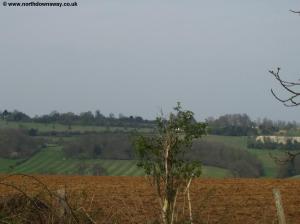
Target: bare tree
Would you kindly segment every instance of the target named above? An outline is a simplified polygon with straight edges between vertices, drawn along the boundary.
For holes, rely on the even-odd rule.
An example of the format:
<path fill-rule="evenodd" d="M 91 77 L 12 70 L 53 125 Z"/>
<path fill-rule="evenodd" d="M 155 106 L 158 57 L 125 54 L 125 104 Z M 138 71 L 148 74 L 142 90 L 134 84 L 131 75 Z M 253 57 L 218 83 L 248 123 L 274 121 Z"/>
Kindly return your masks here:
<path fill-rule="evenodd" d="M 300 80 L 297 81 L 299 82 L 293 82 L 287 81 L 282 79 L 280 75 L 281 68 L 279 66 L 276 71 L 274 70 L 270 70 L 269 73 L 271 73 L 284 89 L 285 90 L 291 95 L 286 98 L 282 98 L 275 94 L 274 90 L 272 88 L 271 91 L 272 95 L 279 101 L 283 103 L 285 106 L 290 107 L 299 106 L 300 104 L 299 95 L 300 97 L 300 91 L 295 89 L 298 87 L 296 86 L 300 86 Z M 296 157 L 300 155 L 300 152 L 294 153 L 288 151 L 288 152 L 285 153 L 287 154 L 286 158 L 280 159 L 276 157 L 274 157 L 271 153 L 270 155 L 275 161 L 277 163 L 282 165 L 290 162 L 294 170 L 295 168 L 295 164 L 294 162 Z M 291 12 L 300 15 L 300 11 L 288 10 Z"/>
<path fill-rule="evenodd" d="M 279 74 L 281 69 L 278 67 L 276 71 L 271 70 L 269 71 L 286 91 L 291 95 L 286 98 L 282 98 L 275 94 L 274 90 L 272 88 L 271 91 L 272 95 L 279 101 L 283 103 L 285 106 L 290 107 L 299 106 L 300 104 L 300 91 L 295 90 L 296 86 L 300 86 L 300 81 L 298 82 L 292 82 L 286 81 L 281 78 Z M 276 163 L 280 165 L 285 165 L 283 164 L 291 163 L 292 169 L 295 170 L 295 158 L 300 155 L 300 152 L 295 153 L 295 152 L 286 151 L 286 157 L 284 158 L 278 158 L 270 154 L 271 158 L 273 158 Z"/>
<path fill-rule="evenodd" d="M 281 85 L 290 95 L 289 97 L 284 99 L 279 97 L 278 96 L 274 91 L 275 90 L 271 89 L 271 92 L 274 97 L 285 105 L 285 106 L 290 107 L 296 106 L 300 105 L 300 103 L 297 99 L 300 95 L 300 91 L 296 91 L 295 88 L 295 87 L 300 86 L 300 79 L 298 82 L 294 82 L 286 81 L 281 78 L 279 73 L 280 73 L 281 68 L 279 66 L 276 71 L 272 70 L 269 71 Z M 300 15 L 300 11 L 288 10 L 291 12 Z"/>

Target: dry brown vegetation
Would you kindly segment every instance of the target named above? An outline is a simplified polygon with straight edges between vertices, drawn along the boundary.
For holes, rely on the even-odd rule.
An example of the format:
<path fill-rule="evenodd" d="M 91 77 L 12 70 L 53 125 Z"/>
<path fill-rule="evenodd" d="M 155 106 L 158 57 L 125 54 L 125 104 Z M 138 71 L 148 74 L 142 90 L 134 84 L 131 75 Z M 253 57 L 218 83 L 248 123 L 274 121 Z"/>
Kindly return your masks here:
<path fill-rule="evenodd" d="M 241 223 L 245 224 L 262 223 L 277 223 L 275 204 L 272 193 L 272 189 L 276 187 L 281 190 L 282 197 L 287 223 L 299 223 L 300 217 L 300 181 L 296 180 L 230 179 L 219 180 L 209 179 L 196 179 L 191 186 L 192 210 L 194 218 L 194 223 L 230 223 L 234 224 Z M 56 192 L 57 189 L 65 188 L 67 193 L 67 197 L 73 210 L 79 218 L 90 216 L 92 220 L 98 223 L 154 223 L 158 221 L 159 213 L 159 205 L 154 191 L 145 178 L 141 177 L 98 177 L 86 176 L 82 177 L 78 176 L 35 176 L 44 183 L 51 192 Z M 20 187 L 31 197 L 42 195 L 47 198 L 46 194 L 39 194 L 41 192 L 41 185 L 29 178 L 25 178 L 21 176 L 9 177 L 9 183 Z M 17 190 L 9 186 L 0 185 L 0 201 L 2 206 L 5 201 L 9 201 L 13 198 L 22 201 L 22 198 Z M 178 208 L 182 209 L 184 203 L 186 208 L 183 216 L 176 218 L 180 221 L 184 217 L 188 220 L 187 202 L 181 196 Z M 19 202 L 13 206 L 16 210 L 16 205 L 23 204 Z M 3 215 L 3 207 L 0 207 L 1 214 Z M 40 223 L 38 219 L 35 223 Z M 51 223 L 60 223 L 58 222 L 48 222 Z M 68 223 L 77 223 L 73 221 Z"/>
<path fill-rule="evenodd" d="M 6 192 L 0 196 L 0 223 L 11 224 L 33 224 L 37 223 L 50 224 L 58 224 L 62 223 L 71 224 L 94 224 L 95 222 L 92 217 L 96 210 L 92 211 L 88 210 L 84 207 L 87 203 L 88 195 L 84 190 L 75 192 L 70 189 L 67 191 L 66 185 L 60 188 L 51 190 L 46 184 L 36 177 L 22 174 L 10 175 L 0 178 L 0 185 Z"/>

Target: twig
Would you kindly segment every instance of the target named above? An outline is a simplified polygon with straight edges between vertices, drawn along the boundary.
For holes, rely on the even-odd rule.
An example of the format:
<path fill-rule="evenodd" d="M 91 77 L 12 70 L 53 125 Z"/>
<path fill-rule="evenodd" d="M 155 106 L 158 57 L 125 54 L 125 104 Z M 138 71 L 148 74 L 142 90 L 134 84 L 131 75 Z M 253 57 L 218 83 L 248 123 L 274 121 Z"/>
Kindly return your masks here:
<path fill-rule="evenodd" d="M 289 10 L 290 12 L 295 13 L 300 15 L 300 11 Z"/>
<path fill-rule="evenodd" d="M 300 85 L 300 82 L 291 82 L 283 80 L 282 79 L 279 74 L 281 69 L 278 66 L 277 71 L 270 70 L 269 73 L 273 75 L 275 78 L 285 90 L 291 94 L 293 95 L 287 98 L 288 99 L 283 99 L 277 96 L 277 93 L 276 95 L 273 89 L 271 89 L 271 91 L 272 95 L 279 101 L 283 103 L 284 105 L 288 107 L 292 107 L 300 105 L 300 102 L 296 102 L 295 100 L 299 95 L 300 97 L 300 92 L 297 92 L 290 88 Z"/>

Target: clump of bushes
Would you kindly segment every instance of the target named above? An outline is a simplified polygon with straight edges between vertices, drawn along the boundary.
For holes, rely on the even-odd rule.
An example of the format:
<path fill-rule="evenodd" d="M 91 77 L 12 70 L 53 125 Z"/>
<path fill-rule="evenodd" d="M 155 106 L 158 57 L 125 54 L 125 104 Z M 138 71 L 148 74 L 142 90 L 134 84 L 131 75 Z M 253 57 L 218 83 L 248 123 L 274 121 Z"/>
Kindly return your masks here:
<path fill-rule="evenodd" d="M 82 175 L 89 175 L 91 174 L 95 176 L 106 176 L 107 174 L 107 170 L 101 166 L 102 165 L 98 163 L 90 164 L 83 162 L 81 162 L 77 164 L 77 174 Z"/>
<path fill-rule="evenodd" d="M 40 150 L 43 144 L 43 140 L 40 138 L 34 138 L 28 135 L 29 134 L 23 131 L 24 130 L 16 129 L 0 129 L 0 157 L 7 158 L 25 158 L 29 157 L 35 153 Z"/>
<path fill-rule="evenodd" d="M 192 152 L 188 155 L 192 159 L 199 159 L 205 165 L 215 166 L 227 169 L 229 169 L 235 177 L 259 177 L 264 175 L 264 171 L 262 163 L 254 156 L 245 150 L 230 146 L 224 145 L 226 144 L 211 141 L 203 139 L 195 141 L 192 148 Z"/>

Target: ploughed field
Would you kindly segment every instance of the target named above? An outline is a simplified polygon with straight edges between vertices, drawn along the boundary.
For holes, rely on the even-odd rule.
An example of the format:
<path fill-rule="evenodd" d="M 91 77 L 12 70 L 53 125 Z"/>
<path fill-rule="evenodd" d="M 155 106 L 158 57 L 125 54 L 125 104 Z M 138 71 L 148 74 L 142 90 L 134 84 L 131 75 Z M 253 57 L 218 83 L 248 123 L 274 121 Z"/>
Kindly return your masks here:
<path fill-rule="evenodd" d="M 300 223 L 300 180 L 250 179 L 198 179 L 193 182 L 191 187 L 192 209 L 194 219 L 194 223 L 230 223 L 234 224 L 239 223 L 247 224 L 262 223 L 277 223 L 275 203 L 273 197 L 272 189 L 277 188 L 281 190 L 282 199 L 287 221 L 287 223 Z M 65 187 L 72 197 L 77 191 L 77 200 L 82 199 L 79 197 L 85 197 L 85 210 L 94 214 L 94 220 L 98 223 L 154 223 L 154 221 L 159 219 L 159 204 L 155 192 L 147 180 L 143 177 L 106 177 L 84 176 L 35 176 L 43 182 L 52 190 L 56 190 Z M 7 179 L 10 184 L 16 185 L 30 193 L 39 191 L 38 186 L 29 178 L 18 176 Z M 184 212 L 185 216 L 188 217 L 187 202 L 183 197 L 178 197 L 178 206 L 182 215 L 184 203 L 186 208 Z M 6 186 L 0 185 L 0 198 L 14 193 L 13 189 Z"/>

